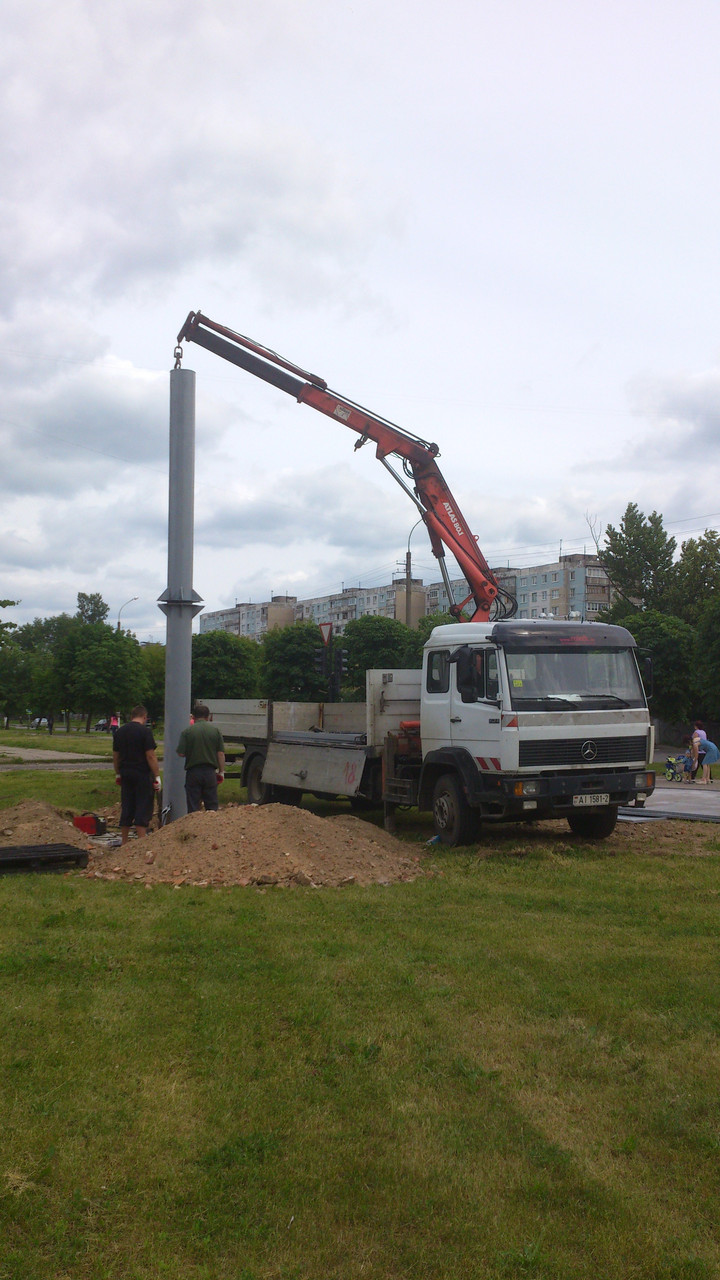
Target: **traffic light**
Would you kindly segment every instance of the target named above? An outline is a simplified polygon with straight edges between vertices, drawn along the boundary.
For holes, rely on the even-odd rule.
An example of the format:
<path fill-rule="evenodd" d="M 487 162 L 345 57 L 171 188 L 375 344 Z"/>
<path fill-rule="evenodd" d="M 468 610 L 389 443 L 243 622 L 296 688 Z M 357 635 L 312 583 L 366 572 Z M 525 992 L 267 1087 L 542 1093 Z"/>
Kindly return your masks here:
<path fill-rule="evenodd" d="M 334 675 L 335 697 L 339 696 L 340 687 L 348 672 L 348 653 L 347 649 L 336 649 L 334 656 Z"/>
<path fill-rule="evenodd" d="M 314 671 L 320 676 L 326 676 L 326 650 L 325 646 L 315 647 L 313 654 Z"/>

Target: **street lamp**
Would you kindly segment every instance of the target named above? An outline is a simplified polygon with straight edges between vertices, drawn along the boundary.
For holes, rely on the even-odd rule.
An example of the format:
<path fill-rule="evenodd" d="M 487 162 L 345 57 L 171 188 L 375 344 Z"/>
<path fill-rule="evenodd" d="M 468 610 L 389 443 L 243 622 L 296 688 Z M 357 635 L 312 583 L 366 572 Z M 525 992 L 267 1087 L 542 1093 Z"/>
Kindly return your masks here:
<path fill-rule="evenodd" d="M 124 608 L 129 604 L 138 600 L 140 597 L 133 597 L 122 604 L 118 612 L 117 627 L 117 631 L 119 632 L 121 628 L 120 616 Z"/>
<path fill-rule="evenodd" d="M 410 540 L 414 531 L 423 520 L 422 516 L 413 526 L 409 534 L 408 539 L 406 559 L 406 575 L 405 618 L 407 627 L 411 625 L 411 586 L 412 576 L 411 563 Z"/>

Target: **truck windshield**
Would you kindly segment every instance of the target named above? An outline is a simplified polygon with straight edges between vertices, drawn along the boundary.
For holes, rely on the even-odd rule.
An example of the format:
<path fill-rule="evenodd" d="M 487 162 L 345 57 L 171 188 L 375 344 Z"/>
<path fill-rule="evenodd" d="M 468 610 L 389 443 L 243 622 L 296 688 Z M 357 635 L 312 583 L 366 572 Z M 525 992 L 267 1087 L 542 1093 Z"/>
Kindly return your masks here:
<path fill-rule="evenodd" d="M 512 705 L 515 710 L 539 710 L 639 708 L 647 704 L 632 649 L 569 649 L 564 646 L 540 651 L 524 650 L 505 652 Z"/>

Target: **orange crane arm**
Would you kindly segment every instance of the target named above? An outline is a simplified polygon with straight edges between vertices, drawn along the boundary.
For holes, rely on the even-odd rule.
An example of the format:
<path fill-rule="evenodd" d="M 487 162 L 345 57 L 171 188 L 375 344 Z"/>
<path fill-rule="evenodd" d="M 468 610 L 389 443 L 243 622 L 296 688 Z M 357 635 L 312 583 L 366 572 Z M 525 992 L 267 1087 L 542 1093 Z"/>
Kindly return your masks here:
<path fill-rule="evenodd" d="M 415 504 L 427 528 L 433 552 L 438 560 L 449 598 L 453 599 L 445 559 L 445 547 L 450 551 L 469 583 L 471 594 L 465 601 L 451 604 L 450 612 L 461 620 L 487 620 L 493 607 L 504 616 L 511 616 L 516 610 L 515 600 L 500 588 L 450 490 L 437 464 L 438 446 L 413 435 L 330 390 L 325 381 L 286 360 L 273 351 L 214 322 L 200 312 L 190 312 L 178 337 L 178 342 L 193 342 L 242 368 L 315 409 L 340 422 L 358 434 L 357 449 L 371 439 L 376 445 L 376 455 Z M 412 489 L 387 461 L 390 456 L 401 457 L 405 474 L 412 482 Z M 467 619 L 462 608 L 472 600 L 475 612 Z"/>

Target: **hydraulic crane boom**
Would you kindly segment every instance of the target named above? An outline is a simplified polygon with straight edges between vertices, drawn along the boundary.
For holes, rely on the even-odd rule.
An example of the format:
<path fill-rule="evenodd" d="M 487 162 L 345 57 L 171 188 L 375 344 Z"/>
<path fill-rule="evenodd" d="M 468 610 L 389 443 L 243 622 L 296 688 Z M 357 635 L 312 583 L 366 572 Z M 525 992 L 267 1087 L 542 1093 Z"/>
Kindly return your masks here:
<path fill-rule="evenodd" d="M 433 552 L 437 558 L 449 598 L 453 601 L 449 574 L 445 562 L 445 547 L 449 550 L 467 579 L 471 593 L 465 601 L 451 603 L 450 612 L 460 620 L 485 621 L 493 609 L 497 616 L 511 617 L 517 609 L 515 599 L 499 586 L 461 512 L 435 460 L 439 452 L 438 446 L 413 435 L 330 390 L 324 380 L 298 367 L 267 348 L 210 320 L 200 312 L 190 312 L 178 337 L 178 342 L 195 342 L 317 410 L 341 422 L 359 435 L 355 450 L 373 439 L 378 458 L 415 504 L 428 530 Z M 387 461 L 393 455 L 402 458 L 404 475 L 412 481 L 412 489 Z M 475 611 L 467 618 L 462 609 L 472 600 Z M 179 346 L 176 354 L 180 359 L 183 351 Z"/>

